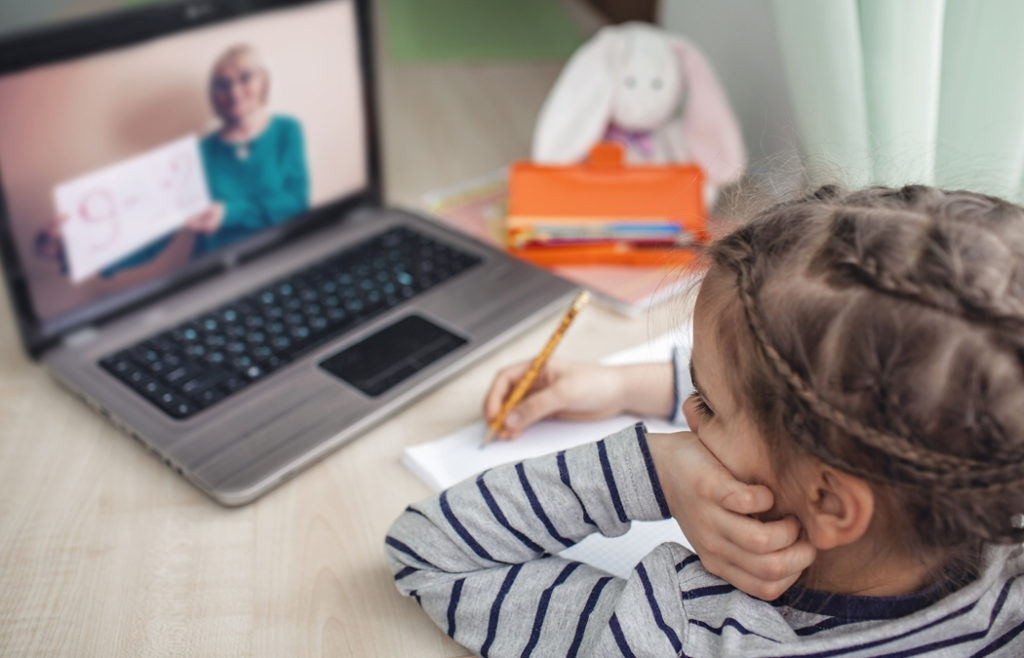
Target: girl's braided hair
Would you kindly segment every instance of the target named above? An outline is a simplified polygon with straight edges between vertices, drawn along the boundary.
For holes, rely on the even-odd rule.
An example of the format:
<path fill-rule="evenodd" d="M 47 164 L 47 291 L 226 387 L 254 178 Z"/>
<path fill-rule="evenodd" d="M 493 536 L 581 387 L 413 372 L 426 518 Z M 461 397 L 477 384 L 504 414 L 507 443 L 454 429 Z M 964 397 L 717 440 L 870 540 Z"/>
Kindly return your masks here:
<path fill-rule="evenodd" d="M 803 198 L 774 206 L 710 247 L 710 276 L 736 288 L 718 324 L 733 343 L 739 399 L 746 400 L 755 421 L 772 443 L 785 453 L 786 436 L 824 463 L 873 481 L 885 504 L 916 532 L 916 540 L 925 546 L 973 549 L 981 542 L 1024 542 L 1019 514 L 1024 513 L 1024 209 L 1000 199 L 962 191 L 950 192 L 924 186 L 875 187 L 849 193 L 828 185 Z"/>

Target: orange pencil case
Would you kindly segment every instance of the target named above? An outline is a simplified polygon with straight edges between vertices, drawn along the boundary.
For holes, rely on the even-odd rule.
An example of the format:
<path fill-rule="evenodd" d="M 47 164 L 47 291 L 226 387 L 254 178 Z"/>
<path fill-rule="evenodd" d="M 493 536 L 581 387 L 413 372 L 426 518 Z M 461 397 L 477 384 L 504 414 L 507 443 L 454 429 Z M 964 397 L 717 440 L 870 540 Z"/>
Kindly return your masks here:
<path fill-rule="evenodd" d="M 586 163 L 566 166 L 546 166 L 527 161 L 513 163 L 510 168 L 506 236 L 508 252 L 539 265 L 621 264 L 636 265 L 676 265 L 691 262 L 696 254 L 686 246 L 707 240 L 706 215 L 703 203 L 704 174 L 696 165 L 626 165 L 621 144 L 601 143 L 593 148 Z"/>

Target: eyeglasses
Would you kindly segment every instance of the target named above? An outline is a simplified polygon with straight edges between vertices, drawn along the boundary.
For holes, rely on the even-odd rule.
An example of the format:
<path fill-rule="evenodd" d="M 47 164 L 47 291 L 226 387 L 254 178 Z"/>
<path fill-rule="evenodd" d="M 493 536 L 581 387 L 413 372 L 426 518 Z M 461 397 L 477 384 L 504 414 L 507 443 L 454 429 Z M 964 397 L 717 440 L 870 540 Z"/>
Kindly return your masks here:
<path fill-rule="evenodd" d="M 214 92 L 229 92 L 235 84 L 243 86 L 247 85 L 257 78 L 259 72 L 256 70 L 243 70 L 237 77 L 221 76 L 215 77 L 212 84 Z"/>

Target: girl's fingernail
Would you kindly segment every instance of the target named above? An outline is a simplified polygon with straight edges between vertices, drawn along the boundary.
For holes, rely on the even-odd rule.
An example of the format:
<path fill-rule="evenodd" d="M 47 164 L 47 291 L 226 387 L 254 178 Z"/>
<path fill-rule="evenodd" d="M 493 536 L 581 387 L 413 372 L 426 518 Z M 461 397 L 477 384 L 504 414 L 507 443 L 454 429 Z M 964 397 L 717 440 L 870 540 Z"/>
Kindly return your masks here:
<path fill-rule="evenodd" d="M 505 426 L 512 427 L 516 427 L 521 423 L 521 419 L 518 413 L 512 412 L 506 418 Z"/>

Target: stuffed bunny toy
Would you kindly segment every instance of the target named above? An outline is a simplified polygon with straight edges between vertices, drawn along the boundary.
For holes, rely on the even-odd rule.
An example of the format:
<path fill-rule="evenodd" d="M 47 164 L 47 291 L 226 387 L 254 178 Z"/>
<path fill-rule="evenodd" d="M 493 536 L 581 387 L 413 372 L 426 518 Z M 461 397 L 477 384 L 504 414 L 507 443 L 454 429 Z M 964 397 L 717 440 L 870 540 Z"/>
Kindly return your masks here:
<path fill-rule="evenodd" d="M 598 141 L 616 141 L 625 144 L 627 163 L 697 163 L 704 171 L 710 189 L 736 181 L 743 172 L 746 157 L 739 125 L 721 88 L 702 53 L 688 41 L 649 24 L 636 22 L 604 28 L 574 53 L 560 75 L 540 112 L 533 143 L 533 160 L 546 164 L 569 164 L 583 160 Z"/>

